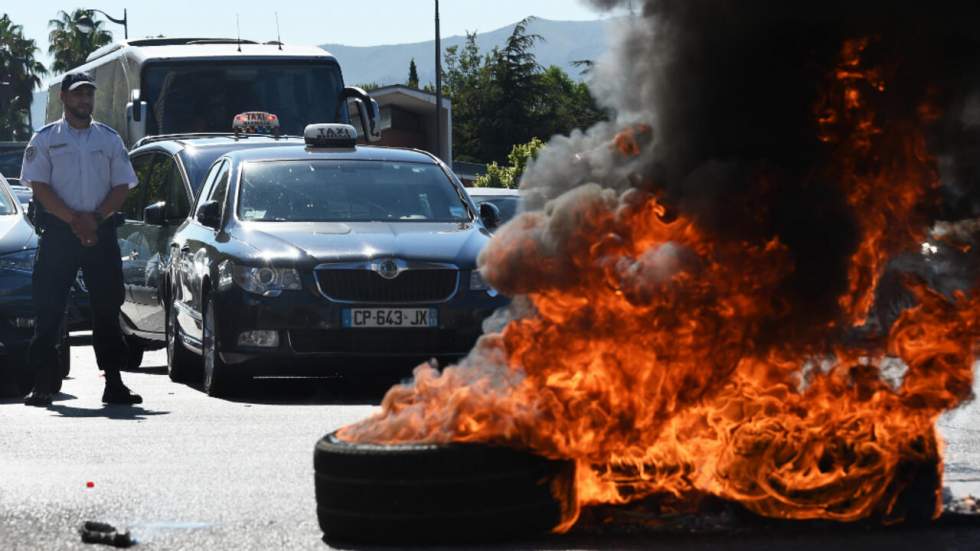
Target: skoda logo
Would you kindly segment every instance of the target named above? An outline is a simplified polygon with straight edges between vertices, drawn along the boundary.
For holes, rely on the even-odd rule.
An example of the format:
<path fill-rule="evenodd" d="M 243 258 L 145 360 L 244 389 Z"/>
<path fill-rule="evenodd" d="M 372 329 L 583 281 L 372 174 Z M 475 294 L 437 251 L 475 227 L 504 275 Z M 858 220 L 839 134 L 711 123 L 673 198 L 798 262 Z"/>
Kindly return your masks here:
<path fill-rule="evenodd" d="M 389 259 L 381 262 L 377 267 L 377 273 L 382 277 L 390 280 L 396 278 L 399 274 L 399 268 L 395 261 Z"/>

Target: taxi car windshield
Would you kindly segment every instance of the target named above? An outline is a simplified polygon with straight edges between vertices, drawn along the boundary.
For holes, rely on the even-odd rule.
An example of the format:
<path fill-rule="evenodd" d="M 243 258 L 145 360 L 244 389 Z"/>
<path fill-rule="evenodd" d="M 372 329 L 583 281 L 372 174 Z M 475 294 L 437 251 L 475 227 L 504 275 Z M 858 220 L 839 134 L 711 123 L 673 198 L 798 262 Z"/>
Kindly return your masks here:
<path fill-rule="evenodd" d="M 250 162 L 243 167 L 237 216 L 244 221 L 293 221 L 338 222 L 382 221 L 471 222 L 471 215 L 464 201 L 445 173 L 436 165 L 382 161 L 304 161 Z"/>

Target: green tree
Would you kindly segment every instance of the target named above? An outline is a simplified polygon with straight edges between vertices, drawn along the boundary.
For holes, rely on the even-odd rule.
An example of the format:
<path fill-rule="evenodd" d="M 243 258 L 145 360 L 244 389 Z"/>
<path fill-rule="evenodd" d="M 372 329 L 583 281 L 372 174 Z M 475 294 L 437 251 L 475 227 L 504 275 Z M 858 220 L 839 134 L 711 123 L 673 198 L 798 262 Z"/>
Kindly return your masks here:
<path fill-rule="evenodd" d="M 541 139 L 535 137 L 527 143 L 514 145 L 508 155 L 508 166 L 501 166 L 494 162 L 487 166 L 487 173 L 477 178 L 474 182 L 474 187 L 493 187 L 514 188 L 518 187 L 520 180 L 529 162 L 536 156 L 538 151 L 543 147 L 544 143 Z"/>
<path fill-rule="evenodd" d="M 538 136 L 548 137 L 558 134 L 566 134 L 575 128 L 588 128 L 605 119 L 605 113 L 600 110 L 586 84 L 572 80 L 562 69 L 556 66 L 551 66 L 539 75 L 539 92 L 535 101 L 533 118 L 537 123 Z"/>
<path fill-rule="evenodd" d="M 29 122 L 29 114 L 33 99 L 33 91 L 41 82 L 41 76 L 47 74 L 47 70 L 42 63 L 36 60 L 35 55 L 39 50 L 34 40 L 24 38 L 22 26 L 14 24 L 6 13 L 0 16 L 0 140 L 9 141 L 23 141 L 30 138 L 32 131 Z"/>
<path fill-rule="evenodd" d="M 445 55 L 445 89 L 453 104 L 454 159 L 475 162 L 496 162 L 498 167 L 507 160 L 515 144 L 525 144 L 536 138 L 547 139 L 556 134 L 568 134 L 573 128 L 588 128 L 606 116 L 598 108 L 586 85 L 574 81 L 558 67 L 542 69 L 534 57 L 533 46 L 542 37 L 528 32 L 530 19 L 519 22 L 504 46 L 481 56 L 476 40 L 476 33 L 468 33 L 464 45 L 447 48 Z"/>
<path fill-rule="evenodd" d="M 49 21 L 50 32 L 48 53 L 55 57 L 51 69 L 57 73 L 67 72 L 83 64 L 90 53 L 102 46 L 112 41 L 112 33 L 102 28 L 104 21 L 95 19 L 94 10 L 75 9 L 71 14 L 60 10 L 57 18 Z M 94 27 L 89 33 L 82 32 L 79 28 L 79 23 L 84 17 L 91 20 Z"/>
<path fill-rule="evenodd" d="M 412 58 L 410 62 L 409 71 L 409 78 L 408 76 L 407 86 L 412 88 L 419 89 L 419 79 L 418 75 L 417 68 L 414 58 Z"/>
<path fill-rule="evenodd" d="M 527 32 L 528 19 L 524 19 L 515 26 L 503 49 L 496 48 L 490 53 L 486 62 L 492 85 L 483 90 L 484 107 L 487 115 L 480 131 L 480 155 L 483 159 L 498 162 L 506 158 L 514 143 L 525 143 L 536 135 L 536 122 L 533 118 L 533 106 L 539 91 L 537 75 L 540 70 L 532 50 L 534 45 L 542 37 Z"/>
<path fill-rule="evenodd" d="M 476 32 L 468 32 L 461 50 L 457 45 L 447 48 L 444 60 L 444 89 L 447 96 L 451 98 L 453 107 L 453 126 L 454 158 L 462 161 L 485 162 L 481 149 L 481 130 L 487 124 L 485 120 L 489 113 L 485 105 L 488 88 L 493 84 L 488 65 L 488 59 L 481 55 L 476 40 Z"/>

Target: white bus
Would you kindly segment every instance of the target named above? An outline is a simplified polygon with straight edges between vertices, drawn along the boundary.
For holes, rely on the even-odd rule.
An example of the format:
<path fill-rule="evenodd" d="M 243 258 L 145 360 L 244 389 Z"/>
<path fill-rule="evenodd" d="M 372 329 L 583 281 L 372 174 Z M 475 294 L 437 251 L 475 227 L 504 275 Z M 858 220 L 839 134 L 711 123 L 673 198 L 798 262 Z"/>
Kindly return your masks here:
<path fill-rule="evenodd" d="M 380 140 L 378 104 L 359 88 L 345 87 L 340 66 L 334 57 L 320 48 L 230 39 L 176 38 L 153 38 L 117 42 L 107 45 L 89 55 L 85 64 L 72 70 L 83 70 L 93 74 L 98 88 L 93 117 L 117 130 L 129 147 L 145 136 L 200 133 L 230 133 L 235 114 L 251 111 L 263 111 L 278 115 L 281 134 L 302 136 L 306 124 L 329 122 L 350 123 L 351 106 L 357 114 L 356 124 L 368 142 Z M 50 84 L 46 109 L 46 123 L 62 117 L 60 81 Z"/>

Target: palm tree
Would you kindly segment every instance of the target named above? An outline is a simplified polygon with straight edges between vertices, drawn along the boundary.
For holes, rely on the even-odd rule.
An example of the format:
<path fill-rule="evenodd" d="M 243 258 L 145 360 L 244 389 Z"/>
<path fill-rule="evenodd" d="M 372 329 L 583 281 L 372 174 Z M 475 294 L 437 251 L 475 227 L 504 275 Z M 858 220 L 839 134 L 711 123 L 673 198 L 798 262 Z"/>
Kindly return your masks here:
<path fill-rule="evenodd" d="M 34 89 L 41 84 L 41 77 L 48 72 L 43 64 L 35 59 L 35 54 L 40 51 L 34 40 L 24 38 L 22 26 L 14 24 L 6 13 L 0 16 L 0 140 L 27 140 L 32 132 L 29 122 L 29 115 L 32 102 Z"/>
<path fill-rule="evenodd" d="M 49 25 L 52 29 L 49 34 L 50 45 L 48 51 L 55 58 L 51 68 L 57 73 L 63 73 L 82 65 L 89 54 L 100 47 L 112 41 L 112 33 L 102 28 L 104 21 L 95 19 L 94 10 L 75 9 L 71 14 L 60 10 L 57 18 L 49 21 Z M 87 33 L 81 31 L 78 24 L 84 19 L 90 19 L 93 29 Z"/>

